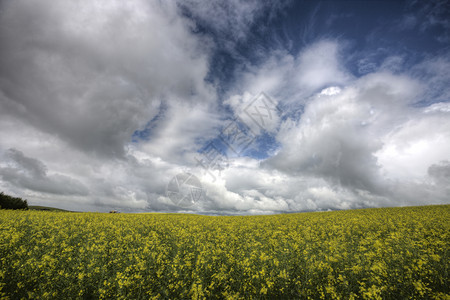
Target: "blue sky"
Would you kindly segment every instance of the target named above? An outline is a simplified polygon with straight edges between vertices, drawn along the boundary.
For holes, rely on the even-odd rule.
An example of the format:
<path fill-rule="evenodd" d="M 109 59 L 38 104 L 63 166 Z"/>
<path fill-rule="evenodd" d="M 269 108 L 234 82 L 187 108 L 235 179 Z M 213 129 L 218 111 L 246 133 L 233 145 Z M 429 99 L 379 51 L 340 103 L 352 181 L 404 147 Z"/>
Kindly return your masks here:
<path fill-rule="evenodd" d="M 28 199 L 30 204 L 45 205 L 83 211 L 124 211 L 191 212 L 213 214 L 255 214 L 449 203 L 450 187 L 450 9 L 448 1 L 197 1 L 81 1 L 20 0 L 0 2 L 0 191 Z M 189 208 L 175 205 L 167 193 L 167 185 L 182 172 L 192 174 L 199 179 L 203 193 Z"/>

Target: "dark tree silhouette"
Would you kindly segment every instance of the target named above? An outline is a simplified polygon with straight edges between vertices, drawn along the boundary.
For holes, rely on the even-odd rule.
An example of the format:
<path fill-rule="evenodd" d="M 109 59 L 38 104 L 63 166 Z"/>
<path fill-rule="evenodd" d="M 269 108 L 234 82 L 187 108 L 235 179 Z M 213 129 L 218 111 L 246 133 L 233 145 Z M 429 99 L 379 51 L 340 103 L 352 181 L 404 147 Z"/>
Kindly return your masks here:
<path fill-rule="evenodd" d="M 14 197 L 7 195 L 2 192 L 0 192 L 0 208 L 3 209 L 28 209 L 28 205 L 27 200 L 23 200 L 22 198 Z"/>

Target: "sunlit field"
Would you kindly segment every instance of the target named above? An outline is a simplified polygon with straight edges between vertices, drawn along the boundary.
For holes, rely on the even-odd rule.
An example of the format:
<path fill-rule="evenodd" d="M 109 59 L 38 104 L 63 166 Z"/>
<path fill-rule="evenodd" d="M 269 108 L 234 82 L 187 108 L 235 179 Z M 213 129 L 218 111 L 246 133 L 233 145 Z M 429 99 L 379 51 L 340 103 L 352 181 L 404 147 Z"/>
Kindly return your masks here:
<path fill-rule="evenodd" d="M 18 299 L 23 298 L 37 299 L 63 298 L 98 299 L 113 298 L 134 299 L 189 299 L 218 298 L 222 299 L 327 298 L 364 299 L 449 298 L 449 260 L 450 205 L 291 214 L 265 216 L 221 217 L 175 214 L 112 214 L 28 211 L 0 211 L 0 298 Z"/>

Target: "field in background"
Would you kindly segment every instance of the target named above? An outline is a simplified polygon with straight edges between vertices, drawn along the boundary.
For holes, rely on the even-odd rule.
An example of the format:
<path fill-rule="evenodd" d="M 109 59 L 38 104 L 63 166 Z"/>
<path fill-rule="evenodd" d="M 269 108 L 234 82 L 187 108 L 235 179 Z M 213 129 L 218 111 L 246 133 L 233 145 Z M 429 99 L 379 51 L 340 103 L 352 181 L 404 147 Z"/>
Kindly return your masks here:
<path fill-rule="evenodd" d="M 437 206 L 375 209 L 314 213 L 291 214 L 267 216 L 221 217 L 175 214 L 116 214 L 31 211 L 0 211 L 0 298 L 85 298 L 161 299 L 242 298 L 364 298 L 383 299 L 430 298 L 446 299 L 450 298 L 449 285 L 450 205 Z"/>
<path fill-rule="evenodd" d="M 29 205 L 28 208 L 30 210 L 47 211 L 54 211 L 69 212 L 68 210 L 57 208 L 52 207 L 42 206 Z"/>

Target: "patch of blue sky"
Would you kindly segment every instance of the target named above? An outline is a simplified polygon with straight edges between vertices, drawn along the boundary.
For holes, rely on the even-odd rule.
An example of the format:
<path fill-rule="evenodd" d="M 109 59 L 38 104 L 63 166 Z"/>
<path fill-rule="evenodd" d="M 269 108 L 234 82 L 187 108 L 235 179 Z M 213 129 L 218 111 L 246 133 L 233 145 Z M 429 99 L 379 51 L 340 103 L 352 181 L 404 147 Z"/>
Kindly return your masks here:
<path fill-rule="evenodd" d="M 281 147 L 281 144 L 277 141 L 275 136 L 266 132 L 256 137 L 252 144 L 243 152 L 242 156 L 248 157 L 256 159 L 261 160 L 268 158 L 274 155 L 277 150 Z"/>
<path fill-rule="evenodd" d="M 223 156 L 226 160 L 241 157 L 250 157 L 256 159 L 264 159 L 273 155 L 280 145 L 276 140 L 275 135 L 271 134 L 266 131 L 263 131 L 257 135 L 250 130 L 245 124 L 240 122 L 239 119 L 233 119 L 228 121 L 225 127 L 221 129 L 221 130 L 216 137 L 205 142 L 201 146 L 197 151 L 198 153 L 206 158 L 210 158 Z"/>
<path fill-rule="evenodd" d="M 132 143 L 137 143 L 142 140 L 147 141 L 150 139 L 153 133 L 155 128 L 157 127 L 159 122 L 164 118 L 165 113 L 167 110 L 167 106 L 165 102 L 161 102 L 161 103 L 158 114 L 151 119 L 145 126 L 143 129 L 137 130 L 134 132 L 131 139 Z"/>

